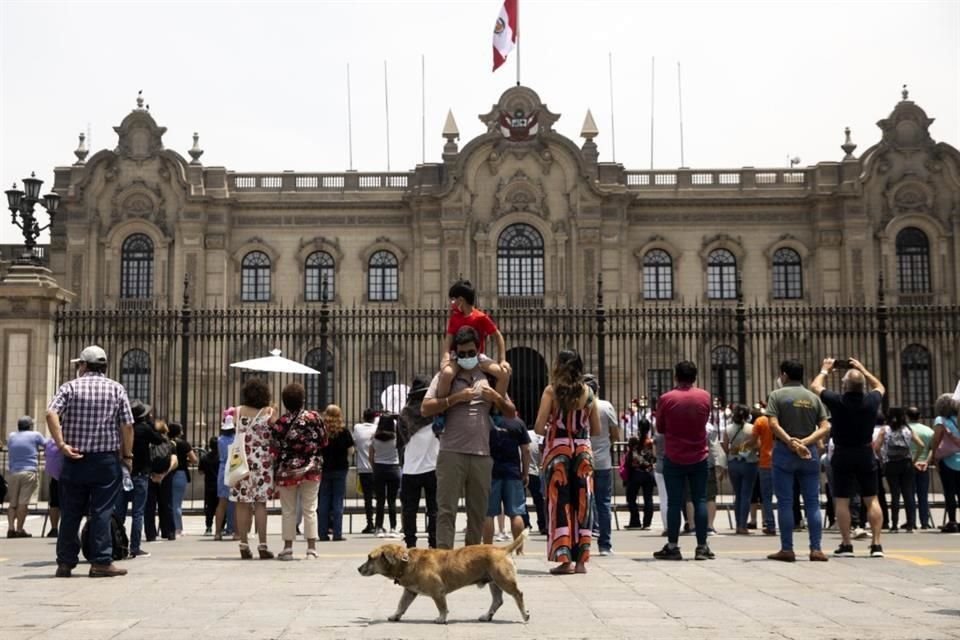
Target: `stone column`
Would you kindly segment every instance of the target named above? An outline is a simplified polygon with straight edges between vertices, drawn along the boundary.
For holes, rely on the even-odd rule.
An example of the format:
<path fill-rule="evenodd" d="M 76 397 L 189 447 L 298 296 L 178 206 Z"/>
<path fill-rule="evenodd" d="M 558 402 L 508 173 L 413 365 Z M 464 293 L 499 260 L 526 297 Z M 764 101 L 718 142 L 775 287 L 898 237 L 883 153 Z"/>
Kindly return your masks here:
<path fill-rule="evenodd" d="M 0 380 L 5 381 L 0 386 L 0 432 L 5 443 L 7 434 L 16 428 L 16 419 L 23 415 L 30 415 L 36 420 L 38 432 L 45 433 L 44 418 L 46 407 L 57 386 L 57 369 L 54 315 L 59 305 L 71 302 L 75 295 L 61 287 L 53 278 L 50 270 L 43 266 L 13 264 L 0 284 Z"/>

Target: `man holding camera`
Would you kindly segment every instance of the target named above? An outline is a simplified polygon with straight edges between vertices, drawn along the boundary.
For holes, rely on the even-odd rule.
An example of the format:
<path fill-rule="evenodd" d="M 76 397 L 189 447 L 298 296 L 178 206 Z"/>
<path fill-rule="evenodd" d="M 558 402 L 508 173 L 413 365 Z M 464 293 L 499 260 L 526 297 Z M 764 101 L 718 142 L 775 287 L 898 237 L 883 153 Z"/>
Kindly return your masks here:
<path fill-rule="evenodd" d="M 865 503 L 872 532 L 872 543 L 870 547 L 870 557 L 884 557 L 880 540 L 882 513 L 877 499 L 878 487 L 877 463 L 872 446 L 874 428 L 885 390 L 883 384 L 856 359 L 842 360 L 825 358 L 819 373 L 810 384 L 811 391 L 818 395 L 830 411 L 832 418 L 832 436 L 835 448 L 831 461 L 833 476 L 833 492 L 837 522 L 841 531 L 842 542 L 833 555 L 852 558 L 850 497 L 858 491 Z M 842 394 L 825 389 L 827 378 L 835 368 L 846 368 L 842 381 Z"/>

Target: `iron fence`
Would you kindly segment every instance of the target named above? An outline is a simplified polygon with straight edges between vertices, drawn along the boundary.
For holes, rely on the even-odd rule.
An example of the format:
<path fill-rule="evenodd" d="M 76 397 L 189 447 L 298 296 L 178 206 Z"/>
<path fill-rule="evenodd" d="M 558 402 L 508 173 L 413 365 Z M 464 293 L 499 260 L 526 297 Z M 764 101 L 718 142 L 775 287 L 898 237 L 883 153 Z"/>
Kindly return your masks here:
<path fill-rule="evenodd" d="M 749 306 L 741 300 L 719 305 L 683 306 L 648 304 L 634 308 L 605 308 L 601 296 L 593 308 L 499 308 L 491 312 L 507 341 L 507 359 L 514 368 L 509 390 L 524 421 L 533 422 L 553 357 L 563 348 L 574 348 L 583 355 L 587 368 L 599 375 L 603 395 L 623 412 L 634 398 L 657 396 L 672 386 L 672 366 L 681 359 L 693 360 L 700 368 L 700 383 L 716 397 L 716 405 L 764 400 L 771 389 L 781 360 L 794 357 L 804 363 L 807 379 L 818 370 L 823 356 L 857 357 L 887 385 L 889 404 L 916 404 L 928 418 L 937 393 L 953 389 L 960 374 L 960 307 L 922 306 L 887 308 L 881 297 L 878 306 Z M 250 373 L 229 367 L 229 363 L 265 355 L 273 348 L 320 371 L 319 376 L 267 375 L 275 396 L 288 381 L 298 380 L 307 386 L 309 406 L 321 408 L 331 401 L 341 406 L 348 420 L 358 420 L 365 407 L 379 408 L 381 390 L 393 383 L 409 383 L 415 375 L 430 375 L 438 368 L 447 311 L 368 306 L 348 308 L 325 305 L 309 309 L 274 306 L 255 306 L 226 309 L 192 309 L 186 296 L 180 309 L 60 309 L 55 318 L 57 376 L 61 382 L 73 375 L 69 360 L 87 344 L 101 344 L 110 355 L 109 374 L 125 384 L 129 394 L 153 405 L 155 415 L 183 423 L 192 442 L 202 444 L 217 433 L 222 409 L 238 403 L 240 386 Z M 486 349 L 492 356 L 495 346 L 488 342 Z"/>

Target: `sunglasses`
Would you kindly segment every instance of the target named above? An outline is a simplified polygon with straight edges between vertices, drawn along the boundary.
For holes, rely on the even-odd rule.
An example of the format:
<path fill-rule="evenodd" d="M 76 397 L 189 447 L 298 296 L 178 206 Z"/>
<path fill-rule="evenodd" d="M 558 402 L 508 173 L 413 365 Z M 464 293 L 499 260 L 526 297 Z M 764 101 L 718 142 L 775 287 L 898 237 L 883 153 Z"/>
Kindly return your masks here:
<path fill-rule="evenodd" d="M 457 358 L 468 358 L 472 357 L 477 356 L 477 350 L 471 350 L 469 351 L 457 351 Z"/>

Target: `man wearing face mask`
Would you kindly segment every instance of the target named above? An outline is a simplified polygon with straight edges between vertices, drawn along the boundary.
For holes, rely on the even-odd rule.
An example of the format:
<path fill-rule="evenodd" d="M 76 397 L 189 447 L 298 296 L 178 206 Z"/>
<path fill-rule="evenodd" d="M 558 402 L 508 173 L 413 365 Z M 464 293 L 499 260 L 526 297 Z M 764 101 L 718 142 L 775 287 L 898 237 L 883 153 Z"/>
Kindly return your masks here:
<path fill-rule="evenodd" d="M 488 506 L 491 482 L 492 460 L 490 456 L 490 411 L 495 408 L 507 418 L 516 416 L 515 407 L 506 394 L 506 379 L 499 380 L 497 389 L 493 388 L 485 375 L 478 366 L 479 336 L 472 327 L 466 326 L 459 329 L 452 339 L 459 369 L 450 386 L 449 393 L 438 391 L 441 373 L 434 377 L 421 405 L 421 412 L 424 418 L 446 413 L 445 427 L 440 437 L 440 448 L 436 463 L 437 487 L 437 548 L 453 549 L 459 498 L 463 494 L 466 500 L 467 522 L 465 545 L 480 544 L 482 537 L 482 530 Z"/>

